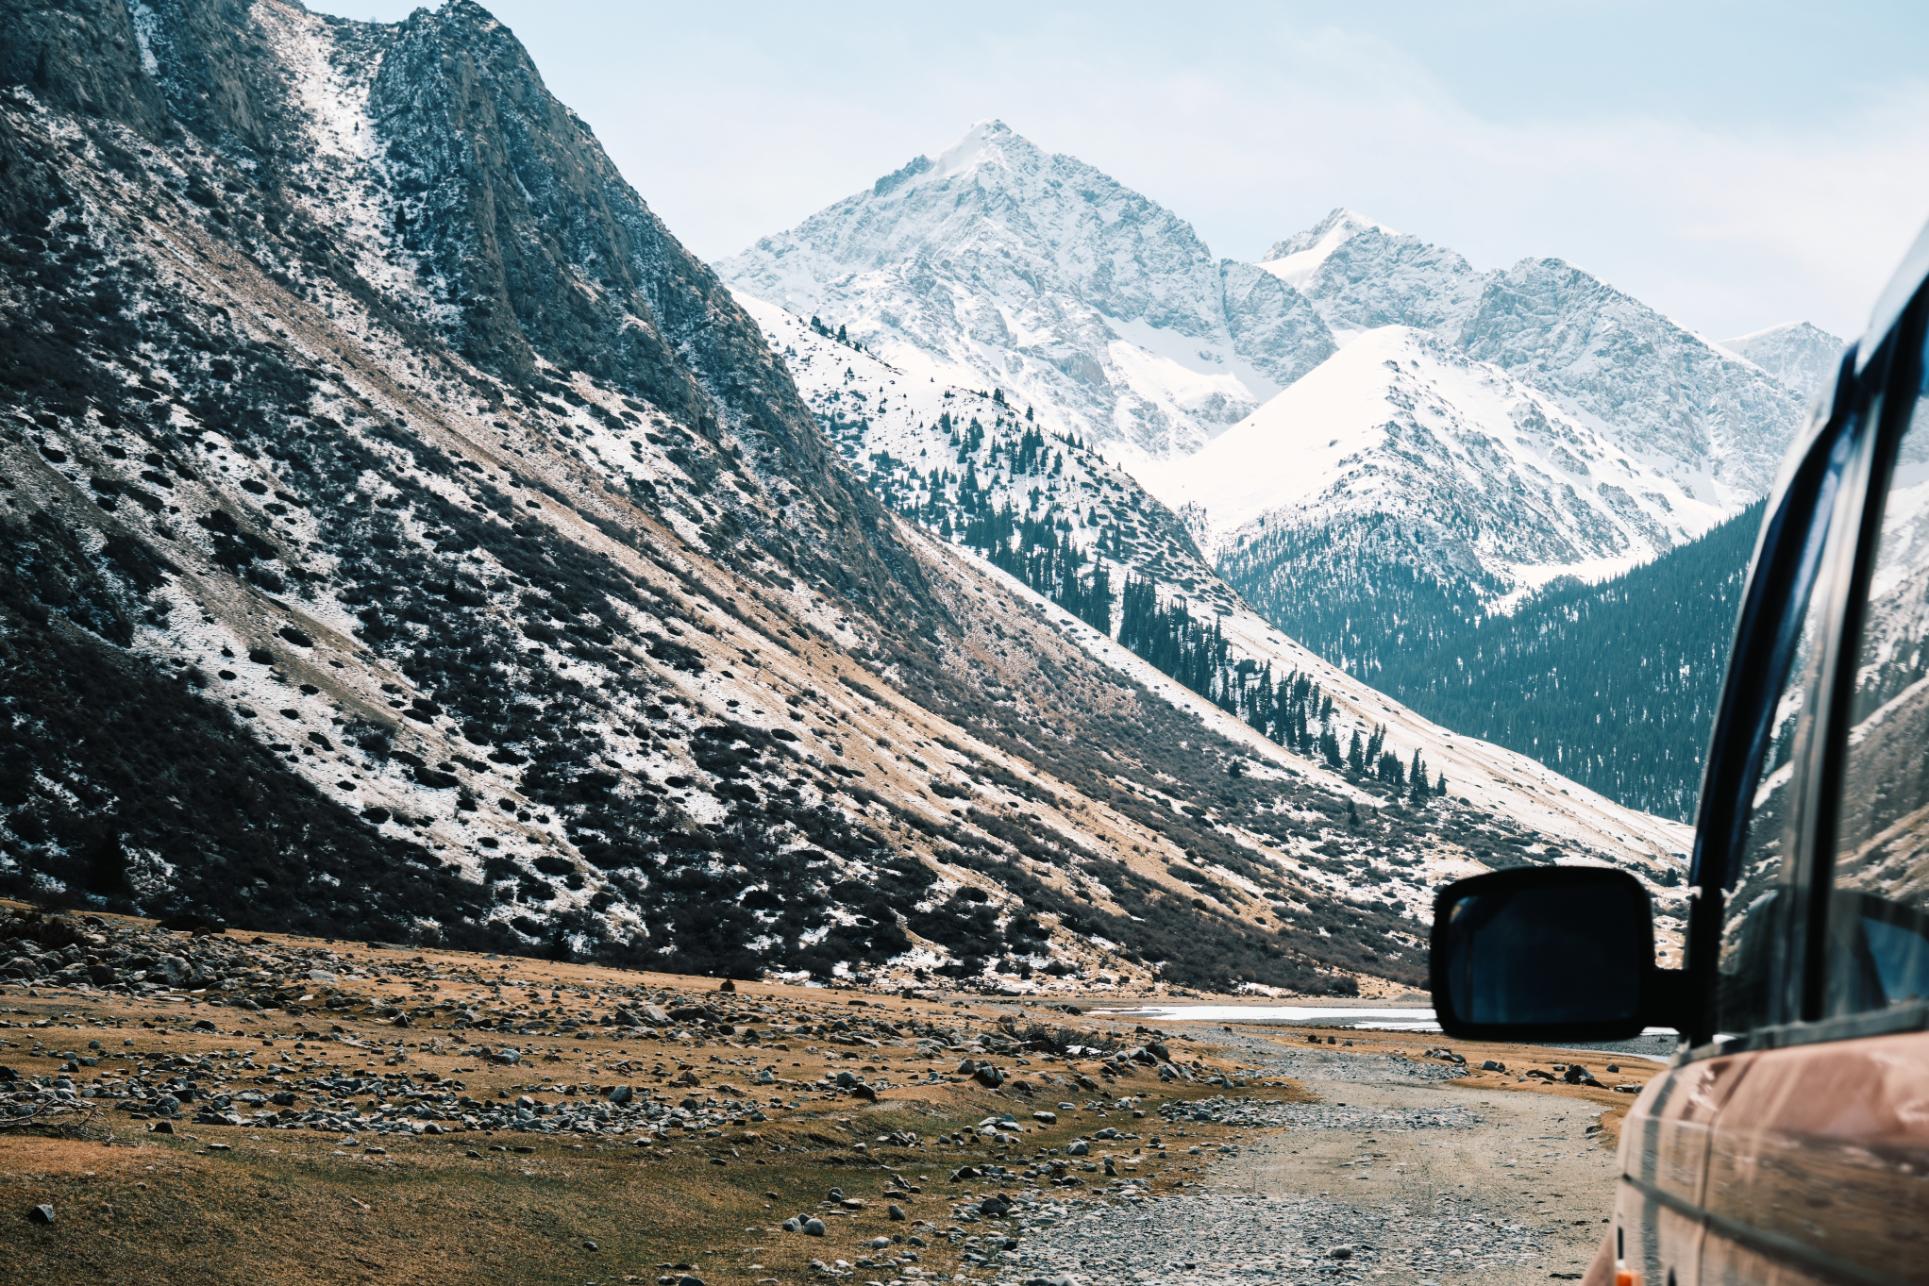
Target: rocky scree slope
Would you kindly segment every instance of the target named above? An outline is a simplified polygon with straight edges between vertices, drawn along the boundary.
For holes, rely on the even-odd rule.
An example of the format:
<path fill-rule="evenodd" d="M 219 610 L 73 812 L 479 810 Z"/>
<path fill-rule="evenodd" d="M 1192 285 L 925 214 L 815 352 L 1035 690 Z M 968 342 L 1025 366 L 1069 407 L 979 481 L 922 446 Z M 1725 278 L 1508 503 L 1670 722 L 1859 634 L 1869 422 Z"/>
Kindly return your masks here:
<path fill-rule="evenodd" d="M 383 27 L 320 18 L 286 2 L 12 4 L 0 95 L 0 541 L 1 883 L 11 892 L 264 926 L 545 951 L 684 970 L 909 979 L 934 973 L 1012 985 L 1133 983 L 1350 990 L 1360 977 L 1418 977 L 1418 897 L 1374 888 L 1379 872 L 1550 860 L 1576 844 L 1469 808 L 1408 808 L 1273 757 L 1272 744 L 1124 657 L 1102 664 L 1055 610 L 982 562 L 903 524 L 850 476 L 756 327 L 619 178 L 582 124 L 555 102 L 507 29 L 465 0 Z"/>

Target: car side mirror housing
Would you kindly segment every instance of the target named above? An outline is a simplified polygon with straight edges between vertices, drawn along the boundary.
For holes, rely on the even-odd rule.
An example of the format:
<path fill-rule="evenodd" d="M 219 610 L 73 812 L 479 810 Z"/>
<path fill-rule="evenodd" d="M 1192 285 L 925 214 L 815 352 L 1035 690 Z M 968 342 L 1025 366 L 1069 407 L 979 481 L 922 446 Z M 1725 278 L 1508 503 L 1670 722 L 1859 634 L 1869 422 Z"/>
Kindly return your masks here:
<path fill-rule="evenodd" d="M 1646 888 L 1628 872 L 1604 867 L 1529 867 L 1486 873 L 1449 884 L 1437 896 L 1431 942 L 1431 989 L 1437 1018 L 1446 1034 L 1465 1039 L 1602 1040 L 1632 1037 L 1654 1020 L 1664 988 L 1655 964 L 1652 905 Z"/>

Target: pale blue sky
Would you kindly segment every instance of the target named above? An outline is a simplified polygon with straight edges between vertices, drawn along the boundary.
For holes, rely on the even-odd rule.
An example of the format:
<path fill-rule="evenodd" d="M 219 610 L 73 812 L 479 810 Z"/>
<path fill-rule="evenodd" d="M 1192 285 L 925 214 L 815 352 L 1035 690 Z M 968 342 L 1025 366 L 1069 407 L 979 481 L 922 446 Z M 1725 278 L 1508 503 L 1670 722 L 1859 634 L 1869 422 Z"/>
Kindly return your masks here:
<path fill-rule="evenodd" d="M 1249 258 L 1340 204 L 1461 251 L 1483 268 L 1538 254 L 1565 257 L 1715 336 L 1804 317 L 1844 334 L 1857 330 L 1888 271 L 1929 214 L 1929 4 L 1599 3 L 1511 0 L 1448 4 L 1115 3 L 1080 6 L 996 0 L 960 5 L 497 0 L 488 6 L 528 45 L 552 90 L 590 123 L 629 179 L 688 246 L 719 258 L 861 187 L 920 152 L 938 153 L 976 120 L 996 115 L 1046 148 L 1073 153 L 1178 211 L 1220 255 Z M 322 11 L 393 21 L 417 6 L 404 0 L 317 0 Z"/>

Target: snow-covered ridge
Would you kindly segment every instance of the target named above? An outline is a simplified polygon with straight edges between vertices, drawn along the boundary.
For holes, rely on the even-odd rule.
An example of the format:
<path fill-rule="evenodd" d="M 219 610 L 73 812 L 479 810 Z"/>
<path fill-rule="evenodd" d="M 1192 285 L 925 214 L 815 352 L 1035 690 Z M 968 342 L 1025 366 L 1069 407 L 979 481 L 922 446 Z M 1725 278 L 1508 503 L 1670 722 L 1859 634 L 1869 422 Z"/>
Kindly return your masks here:
<path fill-rule="evenodd" d="M 1191 457 L 1138 467 L 1146 486 L 1173 508 L 1197 507 L 1207 518 L 1216 549 L 1283 525 L 1312 527 L 1370 516 L 1392 516 L 1426 539 L 1440 566 L 1473 565 L 1500 581 L 1502 595 L 1537 586 L 1559 576 L 1602 577 L 1649 559 L 1719 520 L 1720 511 L 1603 439 L 1598 429 L 1491 364 L 1472 361 L 1423 332 L 1393 325 L 1364 332 L 1334 356 Z"/>

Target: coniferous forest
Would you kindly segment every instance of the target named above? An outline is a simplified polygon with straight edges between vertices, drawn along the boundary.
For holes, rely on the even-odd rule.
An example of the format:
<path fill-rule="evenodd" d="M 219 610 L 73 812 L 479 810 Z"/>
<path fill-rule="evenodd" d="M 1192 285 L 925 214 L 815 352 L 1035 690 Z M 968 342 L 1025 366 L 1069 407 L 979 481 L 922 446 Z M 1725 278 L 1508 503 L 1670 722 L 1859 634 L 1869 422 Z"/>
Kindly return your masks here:
<path fill-rule="evenodd" d="M 1245 565 L 1229 560 L 1220 570 L 1268 619 L 1376 687 L 1444 726 L 1515 749 L 1624 804 L 1673 818 L 1691 821 L 1743 581 L 1763 512 L 1759 502 L 1695 540 L 1607 582 L 1555 584 L 1530 598 L 1511 615 L 1482 616 L 1472 595 L 1451 593 L 1407 561 L 1357 570 L 1375 581 L 1369 596 L 1353 585 L 1333 594 L 1253 574 L 1271 558 Z M 1376 601 L 1371 625 L 1357 606 L 1365 596 Z"/>
<path fill-rule="evenodd" d="M 1270 663 L 1241 655 L 1227 642 L 1216 618 L 1129 571 L 1116 588 L 1108 561 L 1122 552 L 1119 528 L 1104 528 L 1093 551 L 1081 550 L 1056 499 L 1065 449 L 1078 443 L 1049 437 L 994 392 L 992 422 L 944 413 L 938 422 L 963 466 L 917 469 L 881 450 L 866 455 L 859 466 L 870 484 L 895 511 L 984 556 L 994 565 L 1170 677 L 1280 745 L 1419 806 L 1447 791 L 1448 784 L 1415 749 L 1406 759 L 1385 746 L 1386 729 L 1340 724 L 1331 699 L 1316 680 L 1297 669 L 1278 675 Z M 862 423 L 830 416 L 825 426 L 835 439 L 848 443 L 862 434 Z M 1009 499 L 1013 481 L 1041 480 L 1022 510 Z M 836 334 L 818 318 L 811 328 L 826 337 Z"/>

